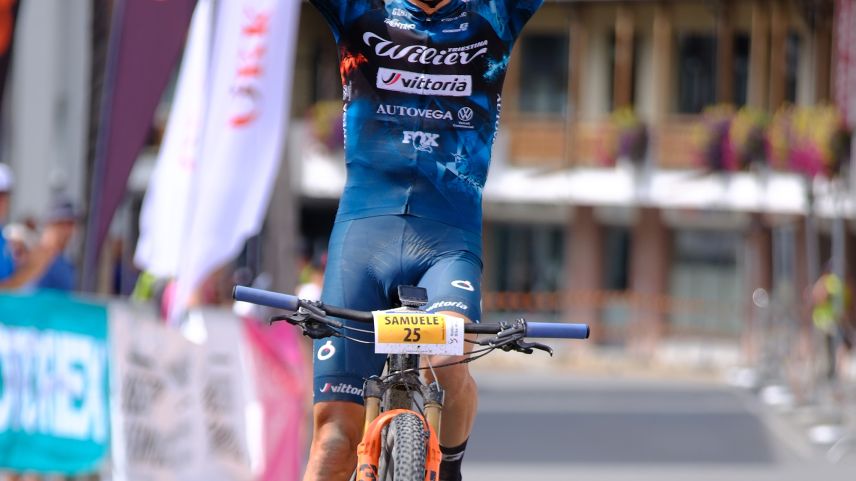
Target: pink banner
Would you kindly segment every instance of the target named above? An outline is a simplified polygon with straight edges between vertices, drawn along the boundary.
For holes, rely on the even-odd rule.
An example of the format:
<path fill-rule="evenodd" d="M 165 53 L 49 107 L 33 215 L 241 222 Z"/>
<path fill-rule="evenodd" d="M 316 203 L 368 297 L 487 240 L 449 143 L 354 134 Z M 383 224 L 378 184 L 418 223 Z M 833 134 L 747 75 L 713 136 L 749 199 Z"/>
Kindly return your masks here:
<path fill-rule="evenodd" d="M 296 480 L 300 478 L 306 449 L 306 430 L 309 426 L 308 414 L 311 401 L 309 394 L 311 382 L 306 354 L 295 328 L 285 325 L 266 327 L 253 320 L 244 319 L 245 335 L 251 352 L 256 382 L 258 399 L 263 411 L 263 431 L 262 435 L 264 468 L 258 480 L 263 481 Z"/>

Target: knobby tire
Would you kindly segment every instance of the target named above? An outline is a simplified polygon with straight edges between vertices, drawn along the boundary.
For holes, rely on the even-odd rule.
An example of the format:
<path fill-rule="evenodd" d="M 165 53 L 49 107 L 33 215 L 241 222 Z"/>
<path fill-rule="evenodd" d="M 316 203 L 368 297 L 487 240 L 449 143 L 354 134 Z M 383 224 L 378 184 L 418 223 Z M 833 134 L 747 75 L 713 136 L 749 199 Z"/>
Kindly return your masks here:
<path fill-rule="evenodd" d="M 415 414 L 401 414 L 393 418 L 385 430 L 384 447 L 381 453 L 379 479 L 383 481 L 424 481 L 428 433 L 425 429 L 424 423 L 421 417 Z"/>

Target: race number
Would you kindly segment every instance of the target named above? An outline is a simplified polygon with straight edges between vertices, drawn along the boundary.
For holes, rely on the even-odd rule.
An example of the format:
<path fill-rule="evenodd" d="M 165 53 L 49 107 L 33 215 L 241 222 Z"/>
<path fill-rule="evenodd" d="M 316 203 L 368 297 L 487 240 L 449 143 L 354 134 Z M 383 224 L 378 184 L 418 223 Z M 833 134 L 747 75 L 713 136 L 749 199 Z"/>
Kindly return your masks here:
<path fill-rule="evenodd" d="M 386 354 L 432 354 L 463 355 L 464 334 L 463 330 L 464 320 L 459 317 L 400 309 L 388 311 L 373 311 L 375 330 L 375 352 Z"/>

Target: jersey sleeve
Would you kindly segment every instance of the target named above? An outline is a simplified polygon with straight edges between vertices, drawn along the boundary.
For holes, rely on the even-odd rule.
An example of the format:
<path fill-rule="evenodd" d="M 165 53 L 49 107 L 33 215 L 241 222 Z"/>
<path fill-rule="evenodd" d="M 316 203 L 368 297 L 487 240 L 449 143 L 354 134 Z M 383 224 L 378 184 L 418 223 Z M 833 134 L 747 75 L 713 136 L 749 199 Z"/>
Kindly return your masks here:
<path fill-rule="evenodd" d="M 544 0 L 504 0 L 506 5 L 506 11 L 508 15 L 508 27 L 513 38 L 517 38 L 525 25 L 528 21 L 542 5 Z"/>
<path fill-rule="evenodd" d="M 338 43 L 343 30 L 347 14 L 347 7 L 350 0 L 310 0 L 308 1 L 320 11 L 327 21 L 333 33 L 337 43 Z"/>

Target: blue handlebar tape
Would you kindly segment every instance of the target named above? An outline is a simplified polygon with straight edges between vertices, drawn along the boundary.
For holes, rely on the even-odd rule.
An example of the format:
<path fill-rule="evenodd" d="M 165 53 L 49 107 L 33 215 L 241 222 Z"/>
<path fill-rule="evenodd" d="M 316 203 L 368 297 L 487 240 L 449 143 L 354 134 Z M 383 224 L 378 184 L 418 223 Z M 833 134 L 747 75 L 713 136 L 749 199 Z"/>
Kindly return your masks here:
<path fill-rule="evenodd" d="M 292 311 L 298 310 L 298 297 L 291 295 L 274 292 L 242 286 L 235 286 L 233 290 L 233 297 L 235 300 L 260 305 Z"/>
<path fill-rule="evenodd" d="M 588 339 L 590 330 L 588 325 L 584 324 L 553 323 L 533 322 L 527 322 L 527 327 L 526 336 L 536 338 L 553 338 L 576 339 Z"/>

